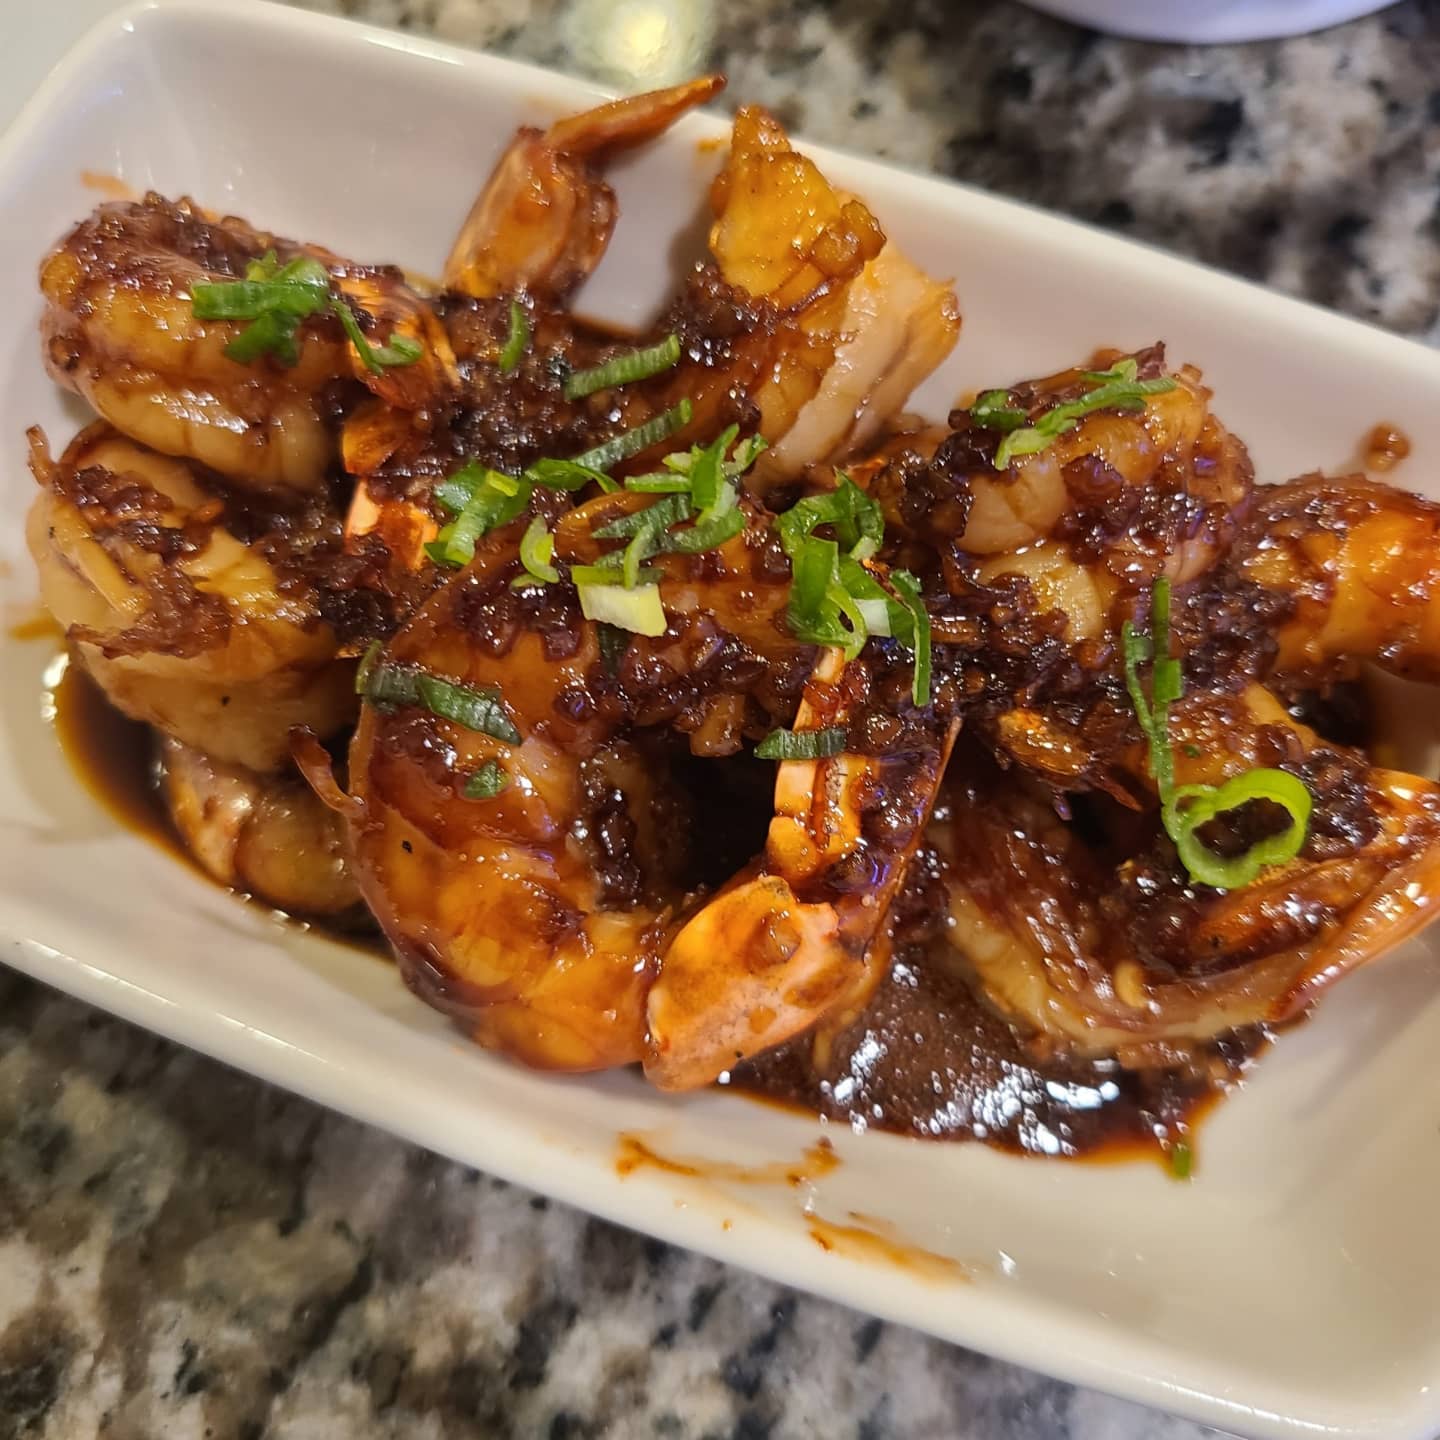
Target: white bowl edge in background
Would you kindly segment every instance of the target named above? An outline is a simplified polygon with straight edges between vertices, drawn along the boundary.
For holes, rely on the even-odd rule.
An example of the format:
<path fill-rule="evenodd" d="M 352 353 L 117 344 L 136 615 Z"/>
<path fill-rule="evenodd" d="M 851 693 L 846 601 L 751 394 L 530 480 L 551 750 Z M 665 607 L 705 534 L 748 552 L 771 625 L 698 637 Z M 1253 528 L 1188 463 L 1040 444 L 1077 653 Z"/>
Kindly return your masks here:
<path fill-rule="evenodd" d="M 1150 41 L 1212 44 L 1255 41 L 1303 34 L 1333 26 L 1385 8 L 1396 0 L 1023 0 L 1034 8 L 1085 26 L 1123 36 Z"/>

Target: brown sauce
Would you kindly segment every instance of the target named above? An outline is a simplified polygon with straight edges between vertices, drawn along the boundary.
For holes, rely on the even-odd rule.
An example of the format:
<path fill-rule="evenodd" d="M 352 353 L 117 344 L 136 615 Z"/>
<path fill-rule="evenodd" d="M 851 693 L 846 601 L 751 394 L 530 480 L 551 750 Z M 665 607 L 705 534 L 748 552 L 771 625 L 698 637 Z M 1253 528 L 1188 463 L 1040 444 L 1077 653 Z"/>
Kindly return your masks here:
<path fill-rule="evenodd" d="M 49 713 L 56 737 L 70 767 L 96 802 L 120 824 L 188 864 L 195 864 L 175 833 L 159 796 L 155 748 L 149 727 L 124 717 L 110 705 L 99 688 L 79 665 L 66 663 L 50 691 Z"/>
<path fill-rule="evenodd" d="M 918 1277 L 938 1283 L 968 1282 L 972 1277 L 967 1267 L 957 1260 L 911 1243 L 898 1236 L 889 1222 L 855 1212 L 849 1212 L 849 1223 L 838 1223 L 813 1214 L 807 1217 L 808 1231 L 813 1241 L 825 1251 L 872 1263 L 878 1262 L 910 1272 Z"/>
<path fill-rule="evenodd" d="M 805 1149 L 799 1161 L 789 1162 L 782 1161 L 750 1166 L 698 1157 L 677 1157 L 664 1155 L 637 1133 L 624 1132 L 619 1136 L 615 1168 L 620 1178 L 627 1178 L 641 1169 L 650 1168 L 667 1174 L 718 1182 L 749 1184 L 784 1184 L 796 1189 L 828 1175 L 842 1163 L 827 1138 Z"/>
<path fill-rule="evenodd" d="M 988 1009 L 945 960 L 939 940 L 899 951 L 890 974 L 858 1021 L 834 1038 L 825 1072 L 816 1072 L 808 1036 L 735 1071 L 730 1086 L 754 1099 L 849 1123 L 854 1130 L 877 1129 L 930 1140 L 977 1139 L 1019 1154 L 1125 1161 L 1148 1156 L 1164 1164 L 1177 1142 L 1186 1148 L 1195 1125 L 1250 1060 L 1259 1039 L 1219 1052 L 1213 1072 L 1128 1072 L 1112 1062 L 1039 1061 L 1028 1053 L 1010 1026 Z M 50 691 L 54 729 L 68 762 L 97 802 L 118 822 L 197 869 L 169 822 L 160 796 L 154 747 L 148 727 L 120 716 L 79 666 L 67 665 Z M 804 1185 L 841 1163 L 826 1141 L 807 1150 L 799 1160 L 749 1167 L 697 1157 L 665 1155 L 637 1134 L 622 1135 L 615 1169 L 624 1177 L 646 1168 L 674 1175 L 728 1183 Z M 817 1219 L 810 1225 L 816 1242 L 851 1255 L 903 1243 Z M 356 936 L 319 927 L 330 938 L 356 947 Z"/>
<path fill-rule="evenodd" d="M 1387 423 L 1379 423 L 1372 429 L 1366 439 L 1363 449 L 1363 464 L 1365 470 L 1383 474 L 1393 469 L 1410 455 L 1412 447 L 1409 438 L 1396 427 Z"/>
<path fill-rule="evenodd" d="M 949 944 L 942 938 L 901 951 L 864 1014 L 834 1041 L 824 1068 L 816 1068 L 808 1036 L 737 1069 L 731 1083 L 742 1090 L 847 1123 L 855 1130 L 877 1129 L 928 1140 L 977 1139 L 1017 1154 L 1072 1158 L 1084 1156 L 1111 1161 L 1150 1157 L 1170 1166 L 1172 1154 L 1188 1156 L 1192 1130 L 1230 1081 L 1238 1077 L 1262 1041 L 1259 1036 L 1218 1048 L 1209 1066 L 1170 1070 L 1127 1071 L 1113 1060 L 1036 1059 L 1010 1025 L 988 1009 L 944 954 Z"/>

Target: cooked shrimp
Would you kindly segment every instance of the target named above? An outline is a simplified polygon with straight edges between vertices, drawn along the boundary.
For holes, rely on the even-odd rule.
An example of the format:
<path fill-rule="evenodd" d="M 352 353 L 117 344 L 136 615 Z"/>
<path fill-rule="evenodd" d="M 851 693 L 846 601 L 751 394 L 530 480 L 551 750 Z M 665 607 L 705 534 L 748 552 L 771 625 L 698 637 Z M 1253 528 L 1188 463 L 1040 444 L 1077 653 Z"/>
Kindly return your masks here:
<path fill-rule="evenodd" d="M 669 88 L 615 101 L 557 121 L 544 131 L 522 126 L 501 158 L 459 230 L 443 271 L 446 288 L 480 299 L 528 292 L 549 299 L 562 299 L 593 271 L 605 252 L 618 216 L 618 202 L 597 166 L 620 151 L 655 139 L 690 109 L 706 103 L 724 88 L 725 77 L 711 74 Z"/>
<path fill-rule="evenodd" d="M 1113 1052 L 1130 1065 L 1171 1064 L 1186 1045 L 1247 1025 L 1292 1020 L 1339 978 L 1390 949 L 1430 919 L 1440 904 L 1440 785 L 1370 766 L 1355 752 L 1327 745 L 1257 686 L 1238 696 L 1196 695 L 1171 711 L 1179 784 L 1216 784 L 1255 766 L 1283 766 L 1304 779 L 1315 803 L 1305 849 L 1246 888 L 1225 892 L 1191 885 L 1165 840 L 1137 851 L 1117 839 L 1107 854 L 1058 818 L 1050 801 L 975 761 L 954 777 L 945 823 L 934 829 L 947 866 L 952 942 L 992 1002 L 1044 1044 L 1088 1055 Z M 1124 762 L 1138 773 L 1144 765 L 1138 747 Z M 1117 837 L 1134 833 L 1116 810 Z"/>
<path fill-rule="evenodd" d="M 355 709 L 350 666 L 336 659 L 337 639 L 301 590 L 283 583 L 263 544 L 245 543 L 227 528 L 248 515 L 195 468 L 121 438 L 103 421 L 81 432 L 58 461 L 51 460 L 41 433 L 31 431 L 31 465 L 41 489 L 29 513 L 27 540 L 39 573 L 42 598 L 92 677 L 120 710 L 218 758 L 268 772 L 286 762 L 290 727 L 303 724 L 327 736 L 349 721 Z M 271 553 L 279 556 L 290 542 L 277 533 Z M 323 515 L 310 522 L 324 530 Z"/>
<path fill-rule="evenodd" d="M 1282 677 L 1300 677 L 1311 682 L 1353 672 L 1360 662 L 1368 661 L 1418 679 L 1440 681 L 1440 505 L 1361 476 L 1332 480 L 1310 475 L 1286 484 L 1259 490 L 1233 553 L 1230 566 L 1236 577 L 1283 598 L 1286 611 L 1276 633 L 1275 668 Z"/>
<path fill-rule="evenodd" d="M 704 1087 L 730 1068 L 839 1013 L 851 1013 L 868 999 L 890 961 L 883 922 L 924 830 L 958 724 L 939 742 L 923 731 L 887 756 L 844 753 L 828 759 L 786 761 L 777 768 L 775 808 L 763 854 L 679 928 L 666 949 L 647 999 L 649 1033 L 645 1072 L 662 1090 Z M 795 721 L 800 731 L 851 723 L 870 697 L 854 686 L 838 650 L 822 652 Z"/>
<path fill-rule="evenodd" d="M 660 557 L 669 628 L 654 640 L 632 635 L 610 674 L 601 656 L 597 627 L 580 616 L 568 585 L 516 592 L 514 538 L 498 532 L 483 543 L 472 566 L 434 595 L 386 649 L 384 661 L 473 687 L 496 687 L 518 739 L 507 744 L 411 705 L 364 709 L 351 753 L 350 833 L 362 888 L 418 993 L 462 1020 L 482 1042 L 536 1066 L 583 1071 L 645 1059 L 658 1083 L 678 1087 L 705 1083 L 744 1054 L 804 1027 L 854 992 L 885 909 L 868 887 L 899 872 L 940 773 L 939 746 L 913 737 L 893 758 L 782 764 L 776 792 L 778 812 L 764 862 L 721 896 L 722 919 L 745 918 L 744 932 L 724 937 L 730 959 L 715 960 L 704 895 L 683 883 L 675 837 L 685 798 L 667 774 L 655 727 L 686 730 L 697 754 L 730 754 L 746 731 L 795 715 L 816 651 L 788 638 L 773 621 L 787 589 L 763 545 L 745 534 L 704 555 Z M 818 716 L 864 703 L 863 666 L 842 679 L 823 672 L 805 693 Z M 556 530 L 561 559 L 592 558 L 581 546 L 602 506 L 623 510 L 642 497 L 620 494 L 592 502 Z M 466 781 L 493 762 L 509 783 L 490 799 L 465 799 Z M 647 999 L 658 974 L 662 987 L 647 1037 Z M 822 793 L 808 810 L 802 802 L 817 777 Z"/>
<path fill-rule="evenodd" d="M 337 456 L 336 418 L 347 402 L 364 394 L 357 380 L 392 404 L 412 407 L 431 401 L 452 383 L 453 360 L 439 322 L 396 272 L 351 266 L 322 250 L 303 250 L 234 219 L 214 220 L 188 201 L 173 203 L 151 193 L 142 201 L 104 204 L 66 237 L 41 266 L 41 287 L 48 304 L 42 331 L 46 369 L 58 383 L 79 393 L 124 434 L 162 453 L 196 461 L 242 485 L 261 491 L 313 492 Z M 309 253 L 328 267 L 337 286 L 380 339 L 398 332 L 423 345 L 418 364 L 372 373 L 328 311 L 306 318 L 297 332 L 297 363 L 287 368 L 266 357 L 243 363 L 225 355 L 243 322 L 195 318 L 191 289 L 198 283 L 240 279 L 247 265 L 274 249 L 282 260 Z"/>
<path fill-rule="evenodd" d="M 217 881 L 292 914 L 352 925 L 366 918 L 346 853 L 343 822 L 296 773 L 261 775 L 240 766 L 216 760 L 168 736 L 161 745 L 162 796 L 180 837 L 199 864 Z"/>
<path fill-rule="evenodd" d="M 769 366 L 751 394 L 771 447 L 757 468 L 756 481 L 761 488 L 861 447 L 896 416 L 916 385 L 941 363 L 953 347 L 960 327 L 958 303 L 949 282 L 932 280 L 901 254 L 863 203 L 835 189 L 811 161 L 794 150 L 780 124 L 764 110 L 750 105 L 737 112 L 728 159 L 711 192 L 715 216 L 709 243 L 722 279 L 751 297 L 773 306 L 780 316 Z"/>

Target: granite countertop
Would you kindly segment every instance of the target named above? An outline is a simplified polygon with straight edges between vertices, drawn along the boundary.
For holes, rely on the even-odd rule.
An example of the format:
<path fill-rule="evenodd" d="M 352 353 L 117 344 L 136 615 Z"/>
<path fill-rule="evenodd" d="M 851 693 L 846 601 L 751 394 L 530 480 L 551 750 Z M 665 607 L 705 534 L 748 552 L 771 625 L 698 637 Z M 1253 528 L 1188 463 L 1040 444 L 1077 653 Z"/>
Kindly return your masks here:
<path fill-rule="evenodd" d="M 986 1360 L 599 1223 L 278 1092 L 0 971 L 0 1436 L 346 1440 L 407 1436 L 494 1437 L 970 1437 L 987 1440 L 1191 1440 L 1201 1429 Z M 885 0 L 343 0 L 330 8 L 628 84 L 660 81 L 704 63 L 729 70 L 732 98 L 766 102 L 808 136 L 958 177 L 1149 240 L 1424 339 L 1436 334 L 1440 297 L 1440 9 L 1418 0 L 1317 37 L 1209 50 L 1110 41 L 1005 3 Z M 670 17 L 664 45 L 616 50 L 620 19 L 639 8 Z"/>

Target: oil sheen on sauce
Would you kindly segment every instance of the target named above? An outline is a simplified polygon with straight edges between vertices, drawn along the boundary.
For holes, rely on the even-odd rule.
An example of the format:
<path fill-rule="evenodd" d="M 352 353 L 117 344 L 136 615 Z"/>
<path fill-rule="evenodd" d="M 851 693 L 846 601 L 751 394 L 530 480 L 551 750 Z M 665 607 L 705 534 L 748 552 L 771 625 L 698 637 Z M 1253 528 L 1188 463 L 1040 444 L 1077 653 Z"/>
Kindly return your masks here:
<path fill-rule="evenodd" d="M 1127 1072 L 1113 1062 L 1038 1061 L 1028 1053 L 1011 1028 L 982 1004 L 954 967 L 942 939 L 898 950 L 890 973 L 861 1017 L 832 1040 L 825 1068 L 817 1068 L 808 1036 L 734 1071 L 731 1087 L 749 1096 L 846 1123 L 855 1130 L 874 1128 L 929 1140 L 975 1139 L 1022 1154 L 1121 1160 L 1145 1156 L 1162 1160 L 1175 1141 L 1182 1141 L 1221 1091 L 1214 1075 Z M 93 796 L 116 820 L 193 866 L 170 824 L 158 794 L 156 762 L 148 728 L 118 714 L 82 670 L 70 664 L 52 690 L 54 727 L 66 758 Z M 625 1136 L 616 1166 L 625 1175 L 643 1166 L 723 1180 L 797 1184 L 833 1164 L 833 1152 L 808 1151 L 801 1160 L 757 1173 L 716 1173 L 708 1160 L 665 1157 L 637 1136 Z M 862 1243 L 854 1222 L 827 1229 L 828 1245 L 853 1250 Z M 1249 1056 L 1244 1045 L 1219 1058 L 1223 1071 L 1237 1075 Z M 369 951 L 355 936 L 317 928 L 344 944 Z"/>

